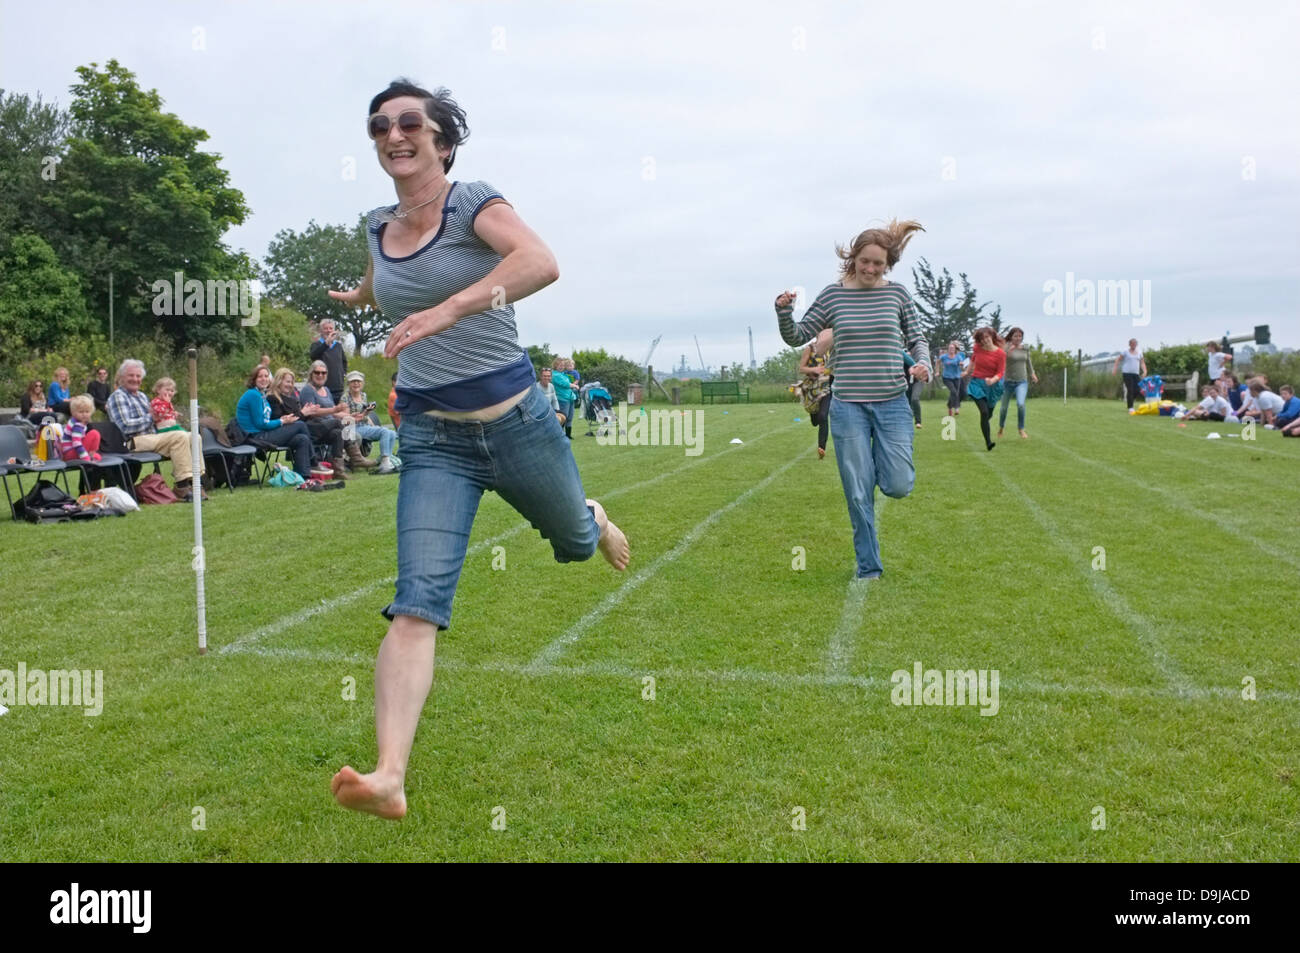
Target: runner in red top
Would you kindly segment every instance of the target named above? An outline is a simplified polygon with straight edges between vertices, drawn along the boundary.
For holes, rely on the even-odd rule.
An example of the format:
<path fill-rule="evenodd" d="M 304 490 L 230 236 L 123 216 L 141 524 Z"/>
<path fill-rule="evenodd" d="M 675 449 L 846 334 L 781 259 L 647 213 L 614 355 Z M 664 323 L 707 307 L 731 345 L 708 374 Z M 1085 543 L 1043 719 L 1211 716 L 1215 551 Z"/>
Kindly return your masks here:
<path fill-rule="evenodd" d="M 981 431 L 986 443 L 986 448 L 991 451 L 995 445 L 990 436 L 990 420 L 993 410 L 1002 394 L 1006 360 L 1006 355 L 1001 346 L 1004 342 L 992 328 L 985 327 L 976 330 L 974 335 L 975 347 L 967 374 L 971 377 L 967 393 L 979 407 Z"/>

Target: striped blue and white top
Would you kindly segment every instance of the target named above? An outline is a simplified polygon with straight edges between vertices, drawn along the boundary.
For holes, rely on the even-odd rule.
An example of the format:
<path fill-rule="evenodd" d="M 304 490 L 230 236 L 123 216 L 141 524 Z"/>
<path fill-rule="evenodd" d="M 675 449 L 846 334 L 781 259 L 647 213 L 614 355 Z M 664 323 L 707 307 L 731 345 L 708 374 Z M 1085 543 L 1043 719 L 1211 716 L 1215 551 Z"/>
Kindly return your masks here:
<path fill-rule="evenodd" d="M 395 410 L 402 415 L 430 410 L 471 411 L 496 404 L 530 386 L 536 378 L 528 354 L 519 344 L 512 304 L 464 317 L 448 330 L 422 339 L 404 348 L 399 355 Z M 487 276 L 503 259 L 473 231 L 475 217 L 489 201 L 503 197 L 486 182 L 454 182 L 444 202 L 442 226 L 427 244 L 409 256 L 394 258 L 382 252 L 381 241 L 386 224 L 383 213 L 394 212 L 396 205 L 373 210 L 367 216 L 367 242 L 373 265 L 374 297 L 384 315 L 395 325 L 417 311 L 429 309 Z"/>
<path fill-rule="evenodd" d="M 897 282 L 887 281 L 881 287 L 868 289 L 848 288 L 839 283 L 827 286 L 817 296 L 800 322 L 794 323 L 792 306 L 776 307 L 779 331 L 787 344 L 800 346 L 812 340 L 823 328 L 833 329 L 834 373 L 833 395 L 842 401 L 859 402 L 883 401 L 897 397 L 906 390 L 908 379 L 904 372 L 903 347 L 909 348 L 914 362 L 929 366 L 930 355 L 918 314 L 906 288 Z"/>

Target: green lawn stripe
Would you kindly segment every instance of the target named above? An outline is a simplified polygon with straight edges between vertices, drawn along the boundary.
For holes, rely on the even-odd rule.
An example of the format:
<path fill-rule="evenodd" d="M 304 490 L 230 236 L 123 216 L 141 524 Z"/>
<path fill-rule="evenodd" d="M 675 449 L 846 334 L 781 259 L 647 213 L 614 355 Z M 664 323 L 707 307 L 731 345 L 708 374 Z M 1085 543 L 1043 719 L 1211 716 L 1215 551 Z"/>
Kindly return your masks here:
<path fill-rule="evenodd" d="M 772 472 L 760 482 L 712 513 L 686 533 L 674 547 L 659 557 L 649 566 L 635 574 L 584 616 L 566 632 L 554 640 L 535 656 L 531 665 L 538 668 L 552 664 L 593 625 L 602 619 L 638 587 L 656 575 L 666 564 L 679 557 L 722 517 L 760 492 L 796 464 L 801 458 L 796 456 Z"/>
<path fill-rule="evenodd" d="M 1027 492 L 1002 472 L 990 459 L 988 451 L 975 451 L 976 455 L 1014 495 L 1055 546 L 1062 551 L 1087 581 L 1102 602 L 1133 631 L 1145 649 L 1149 659 L 1170 687 L 1179 695 L 1198 691 L 1183 676 L 1175 662 L 1164 649 L 1159 634 L 1151 621 L 1131 607 L 1101 574 L 1093 571 L 1087 560 L 1083 559 L 1065 543 L 1066 536 L 1059 526 Z"/>

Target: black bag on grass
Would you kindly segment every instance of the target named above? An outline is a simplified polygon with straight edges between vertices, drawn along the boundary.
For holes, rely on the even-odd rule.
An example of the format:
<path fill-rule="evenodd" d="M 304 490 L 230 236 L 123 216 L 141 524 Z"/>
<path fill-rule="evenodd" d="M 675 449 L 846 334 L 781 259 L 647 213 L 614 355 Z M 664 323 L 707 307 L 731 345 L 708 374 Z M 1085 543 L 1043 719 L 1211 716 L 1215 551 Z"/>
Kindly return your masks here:
<path fill-rule="evenodd" d="M 14 504 L 15 514 L 32 523 L 62 522 L 77 519 L 93 519 L 100 515 L 96 512 L 84 510 L 76 501 L 50 481 L 39 478 L 36 484 L 23 499 Z"/>

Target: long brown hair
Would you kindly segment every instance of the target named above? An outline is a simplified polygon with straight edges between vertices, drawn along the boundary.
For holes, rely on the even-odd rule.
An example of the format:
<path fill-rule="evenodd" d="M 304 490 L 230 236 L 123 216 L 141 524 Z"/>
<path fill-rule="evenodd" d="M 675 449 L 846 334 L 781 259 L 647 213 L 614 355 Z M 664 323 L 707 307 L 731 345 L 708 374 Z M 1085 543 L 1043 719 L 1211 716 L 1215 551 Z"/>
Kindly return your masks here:
<path fill-rule="evenodd" d="M 915 232 L 924 230 L 920 223 L 913 220 L 900 221 L 895 218 L 883 227 L 870 228 L 859 233 L 847 247 L 836 244 L 836 254 L 841 260 L 841 278 L 847 278 L 855 275 L 855 259 L 866 246 L 875 244 L 883 248 L 886 253 L 886 270 L 892 268 L 899 260 L 903 251 Z"/>

